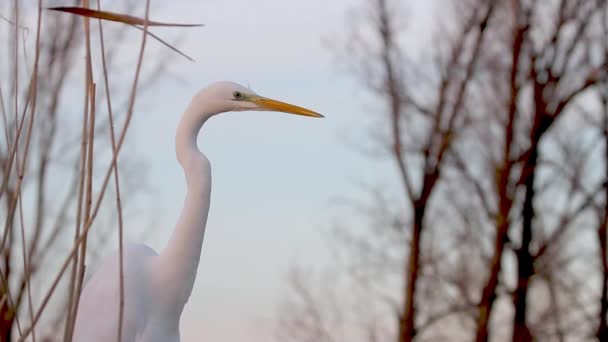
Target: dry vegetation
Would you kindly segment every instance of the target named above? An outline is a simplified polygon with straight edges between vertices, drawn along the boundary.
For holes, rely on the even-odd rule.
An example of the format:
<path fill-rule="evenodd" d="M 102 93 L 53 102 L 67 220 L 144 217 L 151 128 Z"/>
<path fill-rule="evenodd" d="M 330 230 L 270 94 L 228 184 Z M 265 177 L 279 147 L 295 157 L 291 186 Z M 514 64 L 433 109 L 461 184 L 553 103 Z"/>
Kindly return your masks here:
<path fill-rule="evenodd" d="M 0 144 L 0 217 L 2 221 L 0 248 L 0 341 L 21 340 L 35 341 L 70 340 L 86 267 L 91 258 L 95 258 L 111 234 L 119 234 L 118 242 L 123 239 L 123 216 L 130 200 L 142 188 L 141 175 L 129 177 L 139 164 L 137 157 L 121 158 L 118 165 L 118 156 L 125 143 L 137 96 L 163 74 L 167 60 L 176 56 L 173 52 L 157 54 L 155 59 L 144 63 L 145 42 L 152 37 L 183 55 L 181 52 L 148 31 L 148 25 L 179 26 L 171 24 L 148 21 L 149 2 L 128 1 L 121 4 L 123 13 L 136 13 L 138 17 L 100 11 L 100 3 L 95 1 L 73 1 L 72 5 L 83 6 L 70 14 L 45 10 L 46 3 L 40 1 L 36 4 L 14 0 L 0 3 L 0 76 L 0 105 L 2 140 Z M 139 46 L 135 51 L 126 47 L 134 45 L 133 36 L 127 33 L 134 27 L 142 31 L 136 38 Z M 106 24 L 94 17 L 123 23 Z"/>

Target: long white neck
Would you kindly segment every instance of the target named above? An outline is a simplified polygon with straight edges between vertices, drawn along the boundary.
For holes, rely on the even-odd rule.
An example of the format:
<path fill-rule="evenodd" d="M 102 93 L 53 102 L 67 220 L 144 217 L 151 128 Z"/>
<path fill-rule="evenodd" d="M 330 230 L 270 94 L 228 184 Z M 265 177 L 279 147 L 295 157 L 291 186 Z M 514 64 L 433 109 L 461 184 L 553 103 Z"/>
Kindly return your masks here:
<path fill-rule="evenodd" d="M 209 162 L 197 147 L 197 136 L 203 124 L 210 115 L 203 115 L 195 110 L 196 106 L 192 103 L 181 118 L 175 137 L 177 159 L 183 168 L 187 184 L 187 192 L 182 211 L 173 233 L 169 241 L 159 257 L 159 269 L 152 272 L 159 272 L 161 281 L 163 282 L 163 295 L 169 310 L 177 310 L 179 315 L 182 310 L 192 291 L 200 258 L 210 201 L 211 181 L 211 170 Z"/>

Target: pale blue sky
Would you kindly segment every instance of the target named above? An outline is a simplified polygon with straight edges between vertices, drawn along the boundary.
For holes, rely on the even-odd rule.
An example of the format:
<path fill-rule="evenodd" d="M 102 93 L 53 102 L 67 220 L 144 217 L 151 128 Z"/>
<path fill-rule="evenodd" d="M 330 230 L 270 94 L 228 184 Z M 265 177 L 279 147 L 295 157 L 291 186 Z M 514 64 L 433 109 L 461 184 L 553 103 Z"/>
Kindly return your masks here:
<path fill-rule="evenodd" d="M 286 290 L 284 275 L 294 262 L 310 265 L 322 265 L 330 262 L 324 232 L 338 216 L 333 198 L 361 196 L 359 183 L 397 184 L 392 163 L 363 156 L 351 142 L 364 146 L 368 144 L 374 105 L 361 86 L 343 71 L 350 61 L 339 61 L 324 41 L 343 38 L 350 19 L 346 11 L 359 7 L 365 0 L 309 0 L 305 1 L 251 0 L 152 1 L 151 18 L 164 21 L 204 23 L 204 28 L 189 29 L 177 46 L 197 60 L 195 64 L 178 57 L 171 61 L 170 74 L 177 77 L 163 77 L 138 99 L 128 140 L 128 153 L 137 152 L 146 163 L 146 173 L 151 189 L 139 197 L 138 210 L 144 216 L 129 216 L 126 221 L 129 238 L 141 240 L 141 230 L 154 221 L 154 232 L 141 241 L 160 251 L 171 232 L 182 205 L 185 189 L 182 171 L 174 158 L 174 132 L 181 113 L 194 93 L 211 82 L 227 80 L 249 85 L 260 94 L 310 108 L 326 115 L 326 119 L 313 119 L 276 113 L 248 112 L 226 114 L 214 118 L 205 125 L 199 139 L 199 146 L 211 161 L 213 170 L 212 202 L 197 280 L 190 300 L 182 317 L 182 341 L 273 341 L 277 307 Z M 429 13 L 428 8 L 412 1 L 412 27 Z M 155 58 L 153 51 L 159 51 L 159 43 L 150 40 L 145 62 Z M 154 32 L 170 39 L 179 30 L 154 28 Z M 123 54 L 128 57 L 136 54 L 139 41 Z M 60 0 L 52 0 L 52 5 L 62 4 Z"/>
<path fill-rule="evenodd" d="M 393 165 L 382 157 L 372 158 L 359 152 L 356 146 L 371 147 L 370 132 L 381 132 L 375 125 L 383 109 L 346 70 L 353 61 L 338 58 L 327 42 L 339 43 L 354 24 L 348 11 L 360 8 L 370 0 L 152 0 L 151 19 L 171 22 L 204 23 L 206 27 L 193 29 L 151 28 L 154 32 L 170 41 L 182 35 L 175 45 L 198 61 L 191 63 L 178 56 L 170 60 L 169 71 L 139 97 L 122 159 L 135 152 L 146 164 L 142 172 L 150 185 L 137 199 L 136 207 L 126 218 L 127 238 L 148 244 L 156 250 L 161 250 L 168 238 L 181 209 L 185 188 L 182 171 L 174 158 L 174 134 L 181 112 L 199 89 L 215 81 L 228 80 L 248 85 L 259 94 L 310 108 L 325 115 L 326 119 L 313 119 L 276 113 L 248 112 L 224 114 L 210 120 L 202 130 L 198 145 L 211 161 L 213 172 L 213 186 L 210 212 L 197 280 L 181 320 L 181 334 L 183 342 L 206 341 L 273 341 L 279 303 L 288 291 L 284 275 L 294 263 L 322 268 L 331 261 L 326 233 L 335 221 L 353 224 L 353 217 L 342 217 L 336 198 L 366 200 L 359 184 L 377 184 L 389 189 L 400 185 Z M 403 42 L 412 56 L 420 57 L 417 46 L 433 44 L 427 28 L 438 25 L 431 14 L 431 4 L 445 2 L 394 0 L 403 2 L 409 11 L 403 22 L 409 31 Z M 130 72 L 139 47 L 140 32 L 132 30 L 127 48 L 120 53 L 124 68 Z M 131 74 L 111 74 L 116 89 L 125 92 L 112 97 L 128 94 Z M 144 64 L 149 65 L 166 48 L 149 39 Z M 66 96 L 82 95 L 82 75 L 76 71 Z M 105 9 L 121 9 L 120 1 L 104 0 Z M 65 5 L 65 0 L 46 0 L 45 5 Z M 35 27 L 33 10 L 29 16 L 30 27 Z M 97 69 L 95 82 L 103 83 Z M 94 272 L 96 264 L 90 264 L 88 270 Z M 34 9 L 34 0 L 25 1 Z"/>
<path fill-rule="evenodd" d="M 180 209 L 185 187 L 181 170 L 175 161 L 173 139 L 179 116 L 193 94 L 200 88 L 216 80 L 229 80 L 249 85 L 258 93 L 311 108 L 325 114 L 327 119 L 317 120 L 273 113 L 232 113 L 213 118 L 204 126 L 198 144 L 211 161 L 213 169 L 212 203 L 198 276 L 191 298 L 182 317 L 181 331 L 183 341 L 270 341 L 273 337 L 277 305 L 285 291 L 283 277 L 290 264 L 297 260 L 312 263 L 326 263 L 327 254 L 321 231 L 331 220 L 330 197 L 350 192 L 355 178 L 372 176 L 376 167 L 365 160 L 339 137 L 340 130 L 347 130 L 349 134 L 365 136 L 365 128 L 361 126 L 361 103 L 355 100 L 360 94 L 351 79 L 333 71 L 332 53 L 322 46 L 322 37 L 342 30 L 344 13 L 355 1 L 262 1 L 207 1 L 173 2 L 171 7 L 155 4 L 161 11 L 152 13 L 164 20 L 206 23 L 206 28 L 191 30 L 178 46 L 197 60 L 196 65 L 177 58 L 171 71 L 185 82 L 166 79 L 140 100 L 131 138 L 148 163 L 150 180 L 155 189 L 149 193 L 156 198 L 152 211 L 160 218 L 159 227 L 147 242 L 158 250 L 168 238 Z"/>
<path fill-rule="evenodd" d="M 344 33 L 348 18 L 346 12 L 362 2 L 357 0 L 319 0 L 297 1 L 257 0 L 172 2 L 170 7 L 155 3 L 152 15 L 170 21 L 206 23 L 207 27 L 191 30 L 178 46 L 198 60 L 195 65 L 177 58 L 171 69 L 184 83 L 165 79 L 139 101 L 130 139 L 146 157 L 151 182 L 155 188 L 151 206 L 159 219 L 159 229 L 146 241 L 158 250 L 167 239 L 180 209 L 184 191 L 183 176 L 173 154 L 173 137 L 179 116 L 192 95 L 200 88 L 216 80 L 230 80 L 250 85 L 258 93 L 311 108 L 326 115 L 326 119 L 317 120 L 273 113 L 233 113 L 217 117 L 205 124 L 198 144 L 211 161 L 213 169 L 212 203 L 197 281 L 191 298 L 182 317 L 182 337 L 184 341 L 270 341 L 273 337 L 277 305 L 285 291 L 284 274 L 293 262 L 321 265 L 328 262 L 327 244 L 322 232 L 329 227 L 335 215 L 332 197 L 359 196 L 358 182 L 379 182 L 391 185 L 392 164 L 363 157 L 345 138 L 360 140 L 365 144 L 371 120 L 363 108 L 371 108 L 362 89 L 351 77 L 338 70 L 342 67 L 322 40 Z"/>

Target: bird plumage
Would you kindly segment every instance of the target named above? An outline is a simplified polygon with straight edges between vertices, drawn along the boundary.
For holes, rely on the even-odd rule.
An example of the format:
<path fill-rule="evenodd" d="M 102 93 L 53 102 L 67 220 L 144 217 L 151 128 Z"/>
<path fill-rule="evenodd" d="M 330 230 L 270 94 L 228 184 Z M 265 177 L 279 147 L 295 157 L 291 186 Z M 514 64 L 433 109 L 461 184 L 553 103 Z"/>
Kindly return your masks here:
<path fill-rule="evenodd" d="M 209 118 L 217 114 L 230 111 L 265 110 L 279 111 L 308 116 L 322 117 L 313 111 L 259 96 L 246 87 L 231 82 L 217 82 L 197 93 L 181 117 L 175 137 L 176 157 L 183 169 L 187 185 L 187 192 L 179 219 L 167 244 L 159 254 L 147 246 L 139 244 L 126 244 L 124 250 L 124 315 L 121 342 L 179 342 L 179 317 L 191 294 L 201 253 L 209 207 L 211 191 L 211 164 L 197 146 L 197 137 L 202 126 Z M 119 257 L 117 253 L 106 259 L 88 282 L 81 294 L 74 330 L 73 342 L 97 342 L 116 341 L 118 336 L 118 317 L 120 294 Z"/>

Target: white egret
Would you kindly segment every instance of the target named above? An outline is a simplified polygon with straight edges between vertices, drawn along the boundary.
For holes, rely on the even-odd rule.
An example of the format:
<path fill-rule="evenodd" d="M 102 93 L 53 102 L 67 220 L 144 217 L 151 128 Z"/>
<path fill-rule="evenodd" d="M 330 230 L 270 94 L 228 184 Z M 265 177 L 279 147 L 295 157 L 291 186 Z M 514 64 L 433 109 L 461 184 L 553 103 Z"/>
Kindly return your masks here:
<path fill-rule="evenodd" d="M 231 111 L 275 111 L 314 117 L 323 116 L 310 110 L 260 96 L 249 89 L 237 84 L 228 82 L 217 82 L 196 94 L 182 116 L 176 132 L 176 156 L 184 171 L 187 185 L 187 192 L 181 214 L 170 239 L 159 255 L 149 246 L 138 244 L 127 244 L 124 249 L 124 316 L 121 342 L 179 342 L 179 322 L 182 311 L 192 291 L 199 262 L 209 208 L 211 188 L 211 169 L 209 161 L 198 149 L 197 136 L 205 121 L 216 114 Z M 82 292 L 74 330 L 73 340 L 77 342 L 102 342 L 115 341 L 118 336 L 119 288 L 118 253 L 102 263 L 99 269 L 90 279 Z"/>

